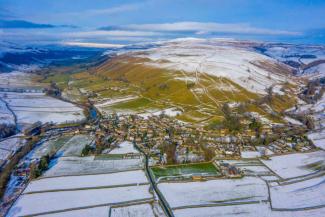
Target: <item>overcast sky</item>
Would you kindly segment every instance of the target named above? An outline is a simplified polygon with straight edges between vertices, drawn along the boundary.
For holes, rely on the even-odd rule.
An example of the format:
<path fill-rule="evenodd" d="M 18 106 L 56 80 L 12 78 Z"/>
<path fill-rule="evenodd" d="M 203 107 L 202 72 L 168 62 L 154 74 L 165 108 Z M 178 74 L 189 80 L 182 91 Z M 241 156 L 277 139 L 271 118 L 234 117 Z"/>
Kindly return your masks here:
<path fill-rule="evenodd" d="M 0 0 L 0 37 L 7 40 L 22 40 L 51 42 L 72 41 L 107 43 L 129 43 L 183 37 L 229 37 L 241 39 L 246 39 L 280 41 L 298 43 L 325 43 L 325 0 L 274 0 L 270 1 L 260 0 L 148 0 L 141 1 L 129 0 L 125 1 L 109 0 Z"/>

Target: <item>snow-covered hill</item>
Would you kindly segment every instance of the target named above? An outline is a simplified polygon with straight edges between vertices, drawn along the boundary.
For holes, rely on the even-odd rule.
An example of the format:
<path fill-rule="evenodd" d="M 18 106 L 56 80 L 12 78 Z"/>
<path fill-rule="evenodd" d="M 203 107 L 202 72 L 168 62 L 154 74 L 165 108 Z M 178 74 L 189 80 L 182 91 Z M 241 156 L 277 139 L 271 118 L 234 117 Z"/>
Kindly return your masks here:
<path fill-rule="evenodd" d="M 298 76 L 302 76 L 313 79 L 316 78 L 320 78 L 325 77 L 325 69 L 324 65 L 325 61 L 325 46 L 307 45 L 282 44 L 265 43 L 263 44 L 257 44 L 254 48 L 259 52 L 268 56 L 284 63 L 292 67 L 296 72 L 295 74 Z"/>
<path fill-rule="evenodd" d="M 48 66 L 49 64 L 62 65 L 68 65 L 72 63 L 77 62 L 83 61 L 88 58 L 93 57 L 100 54 L 106 50 L 104 49 L 96 48 L 80 47 L 64 46 L 59 45 L 35 46 L 20 45 L 7 42 L 0 42 L 0 73 L 6 72 L 17 71 L 32 71 L 36 70 L 41 67 Z"/>
<path fill-rule="evenodd" d="M 152 61 L 145 63 L 151 66 L 187 72 L 204 73 L 214 76 L 227 78 L 235 82 L 241 86 L 252 92 L 259 93 L 266 93 L 266 89 L 271 86 L 280 85 L 290 80 L 292 69 L 288 66 L 274 59 L 262 54 L 253 51 L 250 46 L 246 46 L 240 43 L 228 43 L 215 39 L 179 39 L 166 42 L 157 47 L 140 52 L 136 52 L 135 56 L 149 59 Z"/>

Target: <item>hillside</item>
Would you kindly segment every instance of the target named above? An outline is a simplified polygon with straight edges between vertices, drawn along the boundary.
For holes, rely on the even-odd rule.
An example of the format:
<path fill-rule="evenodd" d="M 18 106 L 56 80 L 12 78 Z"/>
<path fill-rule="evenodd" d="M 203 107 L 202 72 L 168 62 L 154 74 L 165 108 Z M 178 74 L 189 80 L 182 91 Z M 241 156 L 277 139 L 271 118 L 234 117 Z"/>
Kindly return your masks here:
<path fill-rule="evenodd" d="M 235 109 L 239 106 L 248 112 L 256 112 L 267 121 L 278 123 L 283 121 L 280 113 L 294 105 L 296 100 L 295 94 L 296 84 L 292 76 L 292 68 L 271 58 L 253 51 L 242 44 L 227 44 L 217 40 L 203 40 L 194 39 L 190 40 L 177 40 L 159 43 L 159 45 L 152 48 L 132 51 L 125 51 L 111 55 L 106 62 L 79 73 L 69 74 L 56 74 L 47 78 L 46 82 L 55 81 L 63 91 L 63 96 L 75 101 L 84 101 L 86 95 L 97 106 L 102 113 L 137 113 L 144 116 L 163 111 L 172 115 L 177 115 L 177 119 L 187 122 L 199 123 L 205 126 L 222 121 L 223 115 L 220 109 L 224 103 L 229 103 Z M 265 99 L 268 94 L 272 95 L 272 103 L 266 102 Z"/>

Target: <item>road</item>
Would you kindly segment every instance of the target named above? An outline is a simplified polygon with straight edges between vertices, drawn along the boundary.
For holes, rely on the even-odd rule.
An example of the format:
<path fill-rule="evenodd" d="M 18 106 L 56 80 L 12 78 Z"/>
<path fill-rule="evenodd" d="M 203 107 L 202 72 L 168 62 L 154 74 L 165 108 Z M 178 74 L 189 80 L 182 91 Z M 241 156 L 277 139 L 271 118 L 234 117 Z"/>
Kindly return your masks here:
<path fill-rule="evenodd" d="M 140 152 L 145 156 L 145 170 L 146 172 L 152 187 L 158 197 L 159 200 L 165 213 L 168 217 L 174 217 L 174 215 L 171 210 L 167 202 L 161 193 L 156 184 L 155 180 L 150 171 L 149 164 L 149 158 L 145 152 L 143 152 L 135 143 L 135 145 Z"/>

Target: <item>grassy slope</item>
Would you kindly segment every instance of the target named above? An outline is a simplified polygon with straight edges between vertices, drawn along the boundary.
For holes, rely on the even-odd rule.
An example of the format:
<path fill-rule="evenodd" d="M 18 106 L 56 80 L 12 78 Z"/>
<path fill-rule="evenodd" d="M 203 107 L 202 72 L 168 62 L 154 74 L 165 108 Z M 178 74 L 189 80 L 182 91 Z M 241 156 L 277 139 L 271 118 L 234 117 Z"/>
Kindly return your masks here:
<path fill-rule="evenodd" d="M 117 104 L 111 107 L 112 110 L 131 110 L 140 111 L 146 109 L 156 108 L 179 107 L 185 112 L 176 118 L 185 121 L 195 123 L 203 123 L 220 122 L 222 118 L 221 108 L 224 102 L 246 102 L 260 98 L 261 96 L 250 92 L 237 84 L 226 78 L 216 77 L 203 73 L 198 74 L 155 68 L 143 64 L 147 59 L 131 58 L 125 55 L 112 59 L 99 66 L 90 69 L 86 71 L 72 74 L 56 74 L 46 79 L 47 82 L 56 81 L 62 89 L 83 89 L 97 94 L 97 96 L 92 96 L 92 100 L 96 101 L 107 98 L 114 97 L 120 97 L 134 95 L 139 96 L 139 99 L 134 100 Z M 274 98 L 272 107 L 275 111 L 280 112 L 293 106 L 295 101 L 291 94 L 287 96 L 278 96 Z M 255 111 L 274 121 L 280 122 L 282 121 L 270 116 L 262 107 L 249 104 L 248 111 Z M 294 87 L 288 84 L 285 87 L 289 93 Z M 187 78 L 190 77 L 191 81 Z"/>

